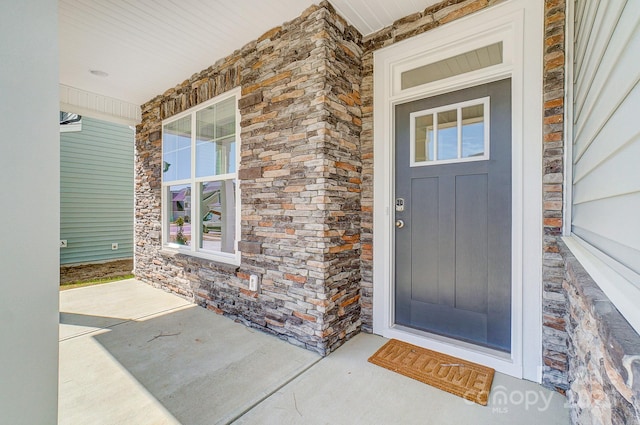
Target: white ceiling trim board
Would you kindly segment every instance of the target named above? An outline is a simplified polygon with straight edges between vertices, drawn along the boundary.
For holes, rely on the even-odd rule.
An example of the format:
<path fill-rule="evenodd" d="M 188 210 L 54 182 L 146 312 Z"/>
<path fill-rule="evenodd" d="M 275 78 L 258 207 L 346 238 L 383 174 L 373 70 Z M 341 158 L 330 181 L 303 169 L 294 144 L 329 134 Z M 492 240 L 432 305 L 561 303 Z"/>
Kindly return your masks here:
<path fill-rule="evenodd" d="M 113 98 L 82 90 L 62 84 L 60 84 L 60 110 L 66 112 L 74 113 L 108 121 L 129 125 L 135 125 L 141 122 L 141 110 L 139 105 Z"/>

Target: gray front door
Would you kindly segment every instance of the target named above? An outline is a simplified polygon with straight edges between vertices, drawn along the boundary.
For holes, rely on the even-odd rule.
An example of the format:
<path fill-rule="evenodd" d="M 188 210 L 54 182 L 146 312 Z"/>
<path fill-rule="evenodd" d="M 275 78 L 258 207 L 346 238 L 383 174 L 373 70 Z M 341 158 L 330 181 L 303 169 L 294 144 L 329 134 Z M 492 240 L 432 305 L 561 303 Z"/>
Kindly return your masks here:
<path fill-rule="evenodd" d="M 506 352 L 511 349 L 511 81 L 507 79 L 399 105 L 395 109 L 395 194 L 396 198 L 395 263 L 395 324 L 445 336 Z"/>

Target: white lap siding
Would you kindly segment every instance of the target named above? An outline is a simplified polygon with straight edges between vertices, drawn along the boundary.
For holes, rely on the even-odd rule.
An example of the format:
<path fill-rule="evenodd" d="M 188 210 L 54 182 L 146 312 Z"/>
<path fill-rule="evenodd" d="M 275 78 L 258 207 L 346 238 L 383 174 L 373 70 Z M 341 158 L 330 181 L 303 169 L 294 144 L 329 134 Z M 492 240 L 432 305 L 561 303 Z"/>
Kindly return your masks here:
<path fill-rule="evenodd" d="M 617 290 L 626 285 L 625 294 L 640 294 L 640 238 L 640 85 L 640 66 L 638 60 L 640 49 L 640 3 L 636 1 L 615 0 L 609 1 L 576 0 L 575 12 L 573 126 L 573 180 L 572 233 L 583 241 L 583 245 L 621 277 L 612 284 Z M 602 288 L 637 330 L 639 321 L 631 317 L 607 289 Z"/>

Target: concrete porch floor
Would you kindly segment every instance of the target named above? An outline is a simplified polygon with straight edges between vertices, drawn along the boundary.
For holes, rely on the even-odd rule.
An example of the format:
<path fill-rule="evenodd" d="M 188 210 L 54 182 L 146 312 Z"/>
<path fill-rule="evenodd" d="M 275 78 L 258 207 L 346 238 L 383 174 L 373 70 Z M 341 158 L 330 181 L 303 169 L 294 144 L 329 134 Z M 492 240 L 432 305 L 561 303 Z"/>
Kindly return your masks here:
<path fill-rule="evenodd" d="M 564 397 L 532 383 L 496 373 L 488 406 L 483 407 L 371 364 L 366 359 L 387 341 L 375 335 L 360 334 L 325 358 L 196 306 L 178 297 L 133 279 L 60 292 L 60 357 L 59 424 L 135 424 L 333 424 L 569 424 L 569 416 Z"/>

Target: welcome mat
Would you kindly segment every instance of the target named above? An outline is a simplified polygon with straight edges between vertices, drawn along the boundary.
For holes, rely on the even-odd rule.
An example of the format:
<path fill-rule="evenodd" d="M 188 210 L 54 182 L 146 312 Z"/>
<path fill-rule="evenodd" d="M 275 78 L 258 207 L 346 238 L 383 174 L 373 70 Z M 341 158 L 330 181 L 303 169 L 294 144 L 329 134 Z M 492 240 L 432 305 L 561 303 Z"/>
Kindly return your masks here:
<path fill-rule="evenodd" d="M 369 362 L 417 380 L 479 404 L 486 406 L 494 374 L 493 369 L 474 363 L 392 339 L 383 346 L 372 356 L 368 360 Z"/>

